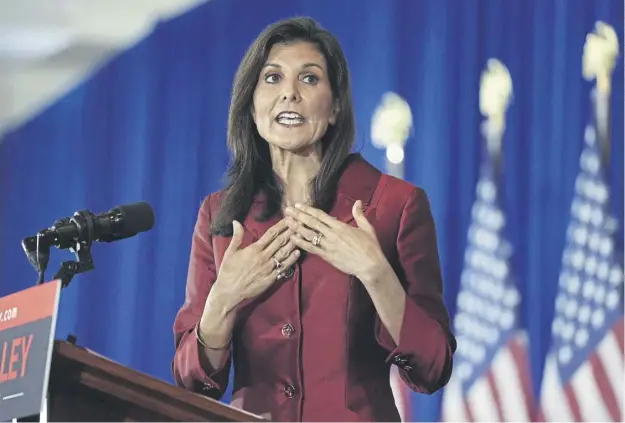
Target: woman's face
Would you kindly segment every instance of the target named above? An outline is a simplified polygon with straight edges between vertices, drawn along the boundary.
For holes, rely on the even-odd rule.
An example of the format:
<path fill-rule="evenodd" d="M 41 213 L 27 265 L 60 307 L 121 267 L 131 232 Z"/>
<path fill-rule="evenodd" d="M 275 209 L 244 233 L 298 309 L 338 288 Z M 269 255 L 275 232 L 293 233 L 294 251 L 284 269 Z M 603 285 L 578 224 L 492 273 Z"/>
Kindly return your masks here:
<path fill-rule="evenodd" d="M 287 44 L 275 44 L 271 49 L 266 62 L 260 73 L 253 97 L 253 117 L 259 133 L 267 142 L 282 149 L 295 152 L 306 150 L 322 138 L 328 127 L 336 122 L 336 112 L 325 58 L 313 44 L 306 42 L 295 42 Z"/>

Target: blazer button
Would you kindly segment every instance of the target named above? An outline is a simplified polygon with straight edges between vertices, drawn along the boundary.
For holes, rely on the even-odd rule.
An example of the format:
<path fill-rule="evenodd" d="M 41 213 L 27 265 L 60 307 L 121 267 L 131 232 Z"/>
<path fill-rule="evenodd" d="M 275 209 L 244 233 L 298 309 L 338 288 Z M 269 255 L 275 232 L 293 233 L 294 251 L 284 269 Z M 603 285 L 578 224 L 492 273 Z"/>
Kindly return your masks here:
<path fill-rule="evenodd" d="M 294 327 L 290 324 L 285 324 L 282 328 L 282 330 L 281 331 L 284 338 L 290 338 L 294 335 L 295 331 Z"/>
<path fill-rule="evenodd" d="M 290 385 L 286 385 L 283 392 L 284 392 L 284 395 L 288 398 L 292 398 L 295 394 L 295 389 L 292 385 L 288 384 Z"/>

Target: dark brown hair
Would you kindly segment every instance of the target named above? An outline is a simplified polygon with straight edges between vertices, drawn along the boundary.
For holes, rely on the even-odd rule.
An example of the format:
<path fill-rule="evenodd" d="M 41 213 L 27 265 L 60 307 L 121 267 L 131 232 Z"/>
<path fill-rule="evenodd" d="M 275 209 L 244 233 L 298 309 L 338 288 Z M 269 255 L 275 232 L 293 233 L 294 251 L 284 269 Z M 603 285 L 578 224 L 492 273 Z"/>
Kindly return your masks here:
<path fill-rule="evenodd" d="M 348 67 L 343 51 L 337 39 L 311 18 L 299 17 L 279 21 L 267 27 L 250 46 L 244 56 L 235 75 L 229 112 L 227 143 L 233 160 L 227 172 L 227 182 L 218 212 L 213 221 L 211 232 L 216 235 L 228 236 L 232 235 L 232 220 L 244 221 L 257 194 L 262 193 L 266 201 L 264 211 L 255 219 L 266 220 L 280 209 L 282 202 L 282 189 L 274 177 L 268 143 L 260 137 L 252 117 L 253 95 L 262 68 L 271 49 L 274 44 L 301 41 L 313 43 L 325 57 L 334 100 L 338 105 L 338 113 L 335 125 L 329 126 L 321 141 L 323 156 L 319 172 L 310 183 L 313 206 L 328 211 L 334 202 L 342 164 L 350 153 L 355 138 L 355 128 Z"/>

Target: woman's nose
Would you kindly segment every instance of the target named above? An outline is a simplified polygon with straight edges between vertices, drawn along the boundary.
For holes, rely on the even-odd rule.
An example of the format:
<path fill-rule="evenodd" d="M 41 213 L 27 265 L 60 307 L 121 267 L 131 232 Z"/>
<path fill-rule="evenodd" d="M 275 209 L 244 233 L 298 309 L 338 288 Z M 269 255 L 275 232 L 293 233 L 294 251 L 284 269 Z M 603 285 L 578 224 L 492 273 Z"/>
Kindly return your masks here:
<path fill-rule="evenodd" d="M 297 88 L 296 84 L 289 84 L 289 85 L 285 87 L 284 91 L 282 93 L 282 98 L 281 96 L 282 101 L 286 101 L 299 102 L 301 99 L 300 94 Z"/>
<path fill-rule="evenodd" d="M 299 93 L 295 92 L 288 94 L 283 94 L 282 99 L 284 101 L 288 101 L 299 102 L 300 100 L 300 98 Z"/>

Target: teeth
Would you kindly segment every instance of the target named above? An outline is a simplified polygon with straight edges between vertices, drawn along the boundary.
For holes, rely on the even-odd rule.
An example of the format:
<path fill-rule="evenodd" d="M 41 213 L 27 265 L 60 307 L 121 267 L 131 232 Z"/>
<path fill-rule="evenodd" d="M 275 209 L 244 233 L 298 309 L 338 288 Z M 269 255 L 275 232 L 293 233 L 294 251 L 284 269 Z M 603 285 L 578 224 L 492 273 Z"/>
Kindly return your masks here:
<path fill-rule="evenodd" d="M 300 118 L 295 119 L 283 117 L 281 117 L 278 119 L 278 123 L 285 125 L 294 125 L 303 123 L 303 119 L 298 119 Z"/>
<path fill-rule="evenodd" d="M 279 119 L 285 118 L 292 119 L 298 119 L 303 120 L 303 116 L 299 115 L 298 113 L 290 112 L 283 112 L 282 114 L 281 112 L 278 116 Z"/>
<path fill-rule="evenodd" d="M 304 123 L 304 118 L 300 114 L 293 112 L 281 112 L 277 117 L 277 122 L 283 125 L 298 125 Z"/>

